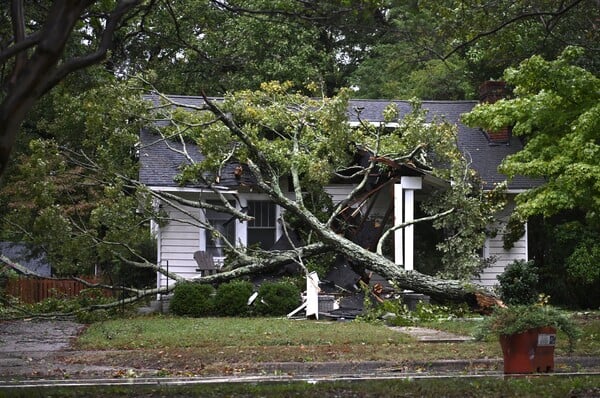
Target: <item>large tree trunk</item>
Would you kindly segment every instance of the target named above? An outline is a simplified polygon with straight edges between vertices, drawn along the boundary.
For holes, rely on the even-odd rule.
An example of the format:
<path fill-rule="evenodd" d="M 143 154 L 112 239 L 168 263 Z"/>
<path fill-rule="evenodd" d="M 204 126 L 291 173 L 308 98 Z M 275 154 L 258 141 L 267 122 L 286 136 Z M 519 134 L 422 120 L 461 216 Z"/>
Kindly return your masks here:
<path fill-rule="evenodd" d="M 204 277 L 197 277 L 192 280 L 199 283 L 220 283 L 237 278 L 255 274 L 259 274 L 275 269 L 285 263 L 292 261 L 299 256 L 310 256 L 329 251 L 334 251 L 393 282 L 401 288 L 425 294 L 439 301 L 465 302 L 474 307 L 481 305 L 480 301 L 482 297 L 493 303 L 497 302 L 495 294 L 485 288 L 465 281 L 441 279 L 420 273 L 416 271 L 407 271 L 386 258 L 368 250 L 337 234 L 330 230 L 322 229 L 321 235 L 325 244 L 315 244 L 293 251 L 283 252 L 261 260 L 255 258 L 253 262 L 239 263 L 240 267 L 226 272 Z"/>
<path fill-rule="evenodd" d="M 494 294 L 489 290 L 471 283 L 457 280 L 449 280 L 432 277 L 416 271 L 406 271 L 398 265 L 383 256 L 368 250 L 328 229 L 321 229 L 319 233 L 324 241 L 338 252 L 367 268 L 396 283 L 399 287 L 427 295 L 435 299 L 443 301 L 465 302 L 476 305 L 476 293 L 486 297 L 495 298 Z"/>
<path fill-rule="evenodd" d="M 0 178 L 5 171 L 21 124 L 40 97 L 58 84 L 70 73 L 98 63 L 104 59 L 111 45 L 114 32 L 119 28 L 119 22 L 127 12 L 138 5 L 139 0 L 119 0 L 107 15 L 103 32 L 99 38 L 97 47 L 90 48 L 88 52 L 71 58 L 64 57 L 64 49 L 73 30 L 77 27 L 77 23 L 84 17 L 84 12 L 97 1 L 91 0 L 54 1 L 49 9 L 45 22 L 40 29 L 27 35 L 25 31 L 25 14 L 22 1 L 13 1 L 11 10 L 14 38 L 14 44 L 0 50 L 0 65 L 11 67 L 10 60 L 15 59 L 12 72 L 6 75 L 6 81 L 0 81 L 0 86 L 4 86 L 6 93 L 0 102 Z"/>
<path fill-rule="evenodd" d="M 382 255 L 368 250 L 341 235 L 332 228 L 331 221 L 327 223 L 322 222 L 304 206 L 302 188 L 298 171 L 292 167 L 291 173 L 295 199 L 290 199 L 278 183 L 280 177 L 273 171 L 264 155 L 245 132 L 238 127 L 230 115 L 226 114 L 217 106 L 205 97 L 205 101 L 211 110 L 229 129 L 236 136 L 244 143 L 254 156 L 255 162 L 249 161 L 249 166 L 256 180 L 256 185 L 277 204 L 301 220 L 303 225 L 319 237 L 320 241 L 337 253 L 345 256 L 350 260 L 367 268 L 396 283 L 399 287 L 428 295 L 434 299 L 445 301 L 466 302 L 472 305 L 477 305 L 477 296 L 488 298 L 495 302 L 495 295 L 490 291 L 482 287 L 463 281 L 441 279 L 425 275 L 415 271 L 406 271 Z M 294 151 L 298 151 L 298 145 L 294 145 Z M 364 179 L 371 173 L 366 173 Z"/>

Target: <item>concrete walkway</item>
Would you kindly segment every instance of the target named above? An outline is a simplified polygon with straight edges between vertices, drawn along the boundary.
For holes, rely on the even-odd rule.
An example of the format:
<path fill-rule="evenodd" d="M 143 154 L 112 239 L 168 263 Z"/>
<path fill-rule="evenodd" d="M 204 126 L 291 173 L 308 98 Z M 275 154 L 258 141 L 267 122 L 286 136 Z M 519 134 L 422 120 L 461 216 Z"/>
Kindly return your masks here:
<path fill-rule="evenodd" d="M 60 377 L 64 374 L 54 357 L 55 354 L 69 348 L 72 340 L 83 330 L 84 326 L 75 322 L 60 320 L 19 320 L 17 321 L 6 321 L 0 322 L 0 376 L 7 377 L 18 375 L 25 377 L 37 377 L 50 374 Z"/>
<path fill-rule="evenodd" d="M 474 338 L 467 336 L 463 336 L 451 333 L 428 328 L 408 326 L 406 327 L 390 327 L 391 329 L 411 336 L 421 342 L 442 343 L 461 342 L 472 341 Z"/>

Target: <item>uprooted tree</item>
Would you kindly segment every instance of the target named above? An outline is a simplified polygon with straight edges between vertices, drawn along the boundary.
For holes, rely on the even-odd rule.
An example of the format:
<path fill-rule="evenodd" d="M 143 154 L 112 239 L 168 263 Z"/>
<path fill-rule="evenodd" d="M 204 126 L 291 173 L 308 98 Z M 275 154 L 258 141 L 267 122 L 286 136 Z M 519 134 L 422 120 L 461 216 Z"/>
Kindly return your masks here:
<path fill-rule="evenodd" d="M 156 94 L 150 112 L 144 112 L 136 101 L 134 109 L 146 118 L 145 126 L 153 131 L 153 142 L 163 142 L 187 161 L 177 178 L 180 185 L 192 184 L 203 187 L 204 194 L 194 198 L 149 189 L 137 180 L 129 151 L 140 121 L 120 127 L 121 135 L 91 141 L 87 153 L 74 151 L 53 143 L 33 143 L 32 151 L 46 161 L 32 163 L 43 170 L 26 168 L 23 173 L 43 180 L 44 197 L 58 195 L 63 199 L 78 198 L 77 203 L 49 206 L 35 219 L 41 229 L 51 228 L 58 240 L 75 240 L 80 258 L 89 249 L 107 259 L 102 267 L 117 263 L 119 268 L 142 269 L 160 273 L 177 282 L 185 280 L 139 250 L 145 241 L 140 226 L 150 233 L 149 219 L 160 225 L 175 221 L 173 215 L 160 208 L 159 203 L 186 215 L 185 222 L 206 230 L 223 241 L 227 254 L 224 266 L 216 275 L 194 278 L 193 282 L 217 284 L 232 279 L 273 271 L 292 262 L 306 268 L 326 254 L 344 256 L 360 276 L 370 269 L 402 288 L 424 293 L 441 300 L 476 302 L 477 297 L 493 297 L 492 293 L 468 282 L 481 264 L 477 254 L 497 206 L 478 187 L 477 182 L 456 145 L 455 126 L 440 120 L 426 122 L 425 114 L 416 103 L 413 112 L 401 117 L 393 106 L 385 110 L 385 122 L 374 123 L 359 116 L 359 126 L 348 124 L 348 100 L 346 91 L 333 98 L 313 99 L 290 91 L 286 84 L 268 83 L 261 90 L 233 93 L 215 103 L 206 97 L 193 106 Z M 448 181 L 447 189 L 433 194 L 423 207 L 426 215 L 414 222 L 428 221 L 448 233 L 449 238 L 439 243 L 438 248 L 444 255 L 444 267 L 436 277 L 413 271 L 408 272 L 390 260 L 389 246 L 392 242 L 394 229 L 402 226 L 387 222 L 380 225 L 377 244 L 370 250 L 356 243 L 348 232 L 356 226 L 349 213 L 363 213 L 372 199 L 368 194 L 398 178 L 403 167 Z M 280 220 L 289 239 L 289 250 L 269 251 L 227 240 L 222 231 L 198 215 L 207 210 L 230 215 L 232 219 L 246 221 L 251 217 L 235 204 L 237 191 L 244 189 L 262 193 L 283 209 Z M 351 184 L 355 187 L 344 200 L 333 204 L 325 189 L 333 181 Z M 145 296 L 168 293 L 176 284 L 171 282 L 167 288 L 126 288 L 128 303 Z M 223 188 L 222 179 L 232 163 L 248 185 L 232 190 Z M 25 182 L 21 207 L 29 217 L 37 204 L 24 196 L 29 192 Z M 113 88 L 94 97 L 97 101 L 114 94 L 123 101 L 127 97 L 119 90 Z M 80 199 L 100 195 L 103 191 L 104 201 L 82 207 Z M 95 126 L 95 113 L 85 112 L 85 126 Z M 79 116 L 67 103 L 64 110 L 75 118 Z M 301 239 L 292 239 L 290 230 L 298 231 Z M 202 153 L 202 162 L 196 162 L 198 151 Z M 111 111 L 101 107 L 97 115 Z M 107 286 L 121 292 L 122 286 Z M 78 271 L 67 269 L 65 276 Z M 21 211 L 15 204 L 12 213 Z M 78 183 L 65 185 L 66 180 Z"/>
<path fill-rule="evenodd" d="M 416 106 L 414 112 L 400 119 L 396 108 L 390 107 L 385 110 L 385 122 L 375 124 L 359 117 L 359 126 L 351 126 L 347 119 L 347 93 L 343 92 L 335 97 L 316 100 L 290 92 L 285 84 L 267 83 L 258 91 L 246 91 L 228 95 L 217 103 L 206 97 L 198 106 L 178 103 L 160 94 L 159 118 L 170 121 L 167 127 L 156 128 L 156 140 L 177 141 L 182 145 L 170 147 L 188 160 L 178 177 L 180 185 L 198 184 L 211 194 L 195 200 L 164 192 L 149 190 L 148 195 L 188 215 L 191 222 L 223 240 L 228 253 L 223 271 L 215 275 L 193 278 L 197 283 L 215 283 L 275 268 L 291 261 L 303 266 L 307 258 L 325 252 L 343 255 L 361 272 L 367 269 L 378 273 L 402 288 L 420 292 L 442 300 L 476 302 L 476 296 L 493 297 L 492 293 L 468 282 L 469 272 L 460 275 L 463 279 L 443 279 L 403 269 L 386 256 L 383 249 L 395 229 L 405 226 L 391 223 L 381 227 L 375 250 L 368 250 L 347 237 L 348 213 L 366 205 L 369 187 L 375 174 L 382 180 L 394 181 L 403 165 L 454 182 L 427 206 L 430 215 L 414 221 L 434 221 L 439 228 L 455 229 L 468 218 L 479 227 L 463 228 L 463 233 L 478 231 L 470 236 L 461 236 L 463 245 L 445 248 L 456 262 L 471 262 L 477 249 L 483 243 L 485 226 L 490 221 L 494 206 L 485 197 L 473 195 L 477 190 L 467 163 L 457 148 L 454 126 L 440 121 L 425 123 L 424 113 Z M 281 220 L 287 233 L 290 229 L 301 232 L 301 243 L 289 237 L 291 249 L 275 252 L 237 245 L 227 240 L 224 232 L 189 212 L 190 207 L 230 214 L 232 218 L 247 221 L 250 217 L 234 203 L 236 194 L 220 185 L 221 174 L 233 161 L 238 165 L 237 172 L 245 175 L 253 191 L 262 193 L 283 209 Z M 313 199 L 327 197 L 325 187 L 334 179 L 356 184 L 346 198 L 327 207 L 327 201 Z M 168 215 L 157 214 L 157 223 L 169 222 Z M 197 149 L 204 155 L 201 162 L 194 161 Z M 208 200 L 208 196 L 219 199 L 218 203 Z M 177 282 L 184 278 L 170 274 Z M 157 271 L 167 273 L 162 267 L 155 266 Z M 391 123 L 398 123 L 398 127 L 390 129 Z M 369 154 L 360 158 L 359 153 Z"/>

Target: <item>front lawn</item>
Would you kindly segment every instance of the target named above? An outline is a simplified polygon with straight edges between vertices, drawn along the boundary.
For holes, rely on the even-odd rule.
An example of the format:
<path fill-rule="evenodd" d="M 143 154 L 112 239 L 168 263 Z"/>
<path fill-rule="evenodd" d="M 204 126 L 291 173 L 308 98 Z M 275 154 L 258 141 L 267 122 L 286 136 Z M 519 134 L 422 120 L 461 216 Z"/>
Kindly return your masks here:
<path fill-rule="evenodd" d="M 279 362 L 379 361 L 430 361 L 441 359 L 493 358 L 501 356 L 499 345 L 495 342 L 443 343 L 434 344 L 420 343 L 409 336 L 392 330 L 384 326 L 355 321 L 349 322 L 339 322 L 283 319 L 279 318 L 182 318 L 166 316 L 111 320 L 91 325 L 77 341 L 77 348 L 85 350 L 106 350 L 107 354 L 100 359 L 97 352 L 95 362 L 108 361 L 114 365 L 127 364 L 143 368 L 146 363 L 175 370 L 178 363 L 186 363 L 194 374 L 213 365 L 221 368 L 240 363 Z M 134 357 L 139 359 L 139 363 L 134 363 Z"/>
<path fill-rule="evenodd" d="M 165 316 L 155 316 L 124 319 L 118 319 L 92 324 L 78 339 L 76 347 L 85 350 L 142 350 L 170 355 L 193 352 L 198 362 L 207 363 L 216 361 L 261 362 L 363 361 L 367 360 L 398 361 L 429 361 L 443 359 L 496 358 L 501 357 L 500 347 L 495 339 L 462 343 L 420 343 L 409 336 L 392 330 L 382 325 L 356 321 L 344 322 L 301 320 L 290 320 L 283 318 L 188 318 Z M 573 355 L 600 356 L 600 315 L 589 316 L 578 315 L 577 319 L 584 331 Z M 424 323 L 425 326 L 467 335 L 471 335 L 480 322 L 474 320 L 449 320 Z M 566 340 L 559 335 L 556 351 L 557 355 L 566 355 Z"/>

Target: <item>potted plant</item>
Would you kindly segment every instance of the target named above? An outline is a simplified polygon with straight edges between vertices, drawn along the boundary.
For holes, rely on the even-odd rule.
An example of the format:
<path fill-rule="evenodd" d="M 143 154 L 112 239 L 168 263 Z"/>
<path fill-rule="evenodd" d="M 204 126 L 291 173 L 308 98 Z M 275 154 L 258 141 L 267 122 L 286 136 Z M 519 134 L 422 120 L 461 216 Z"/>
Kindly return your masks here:
<path fill-rule="evenodd" d="M 572 352 L 577 339 L 580 333 L 579 329 L 569 317 L 559 310 L 550 306 L 535 304 L 537 305 L 517 305 L 496 309 L 490 316 L 485 319 L 476 336 L 479 340 L 489 334 L 498 335 L 502 349 L 504 358 L 504 373 L 520 373 L 549 372 L 554 370 L 554 348 L 556 340 L 556 331 L 560 330 L 567 336 L 569 343 L 569 352 Z"/>

